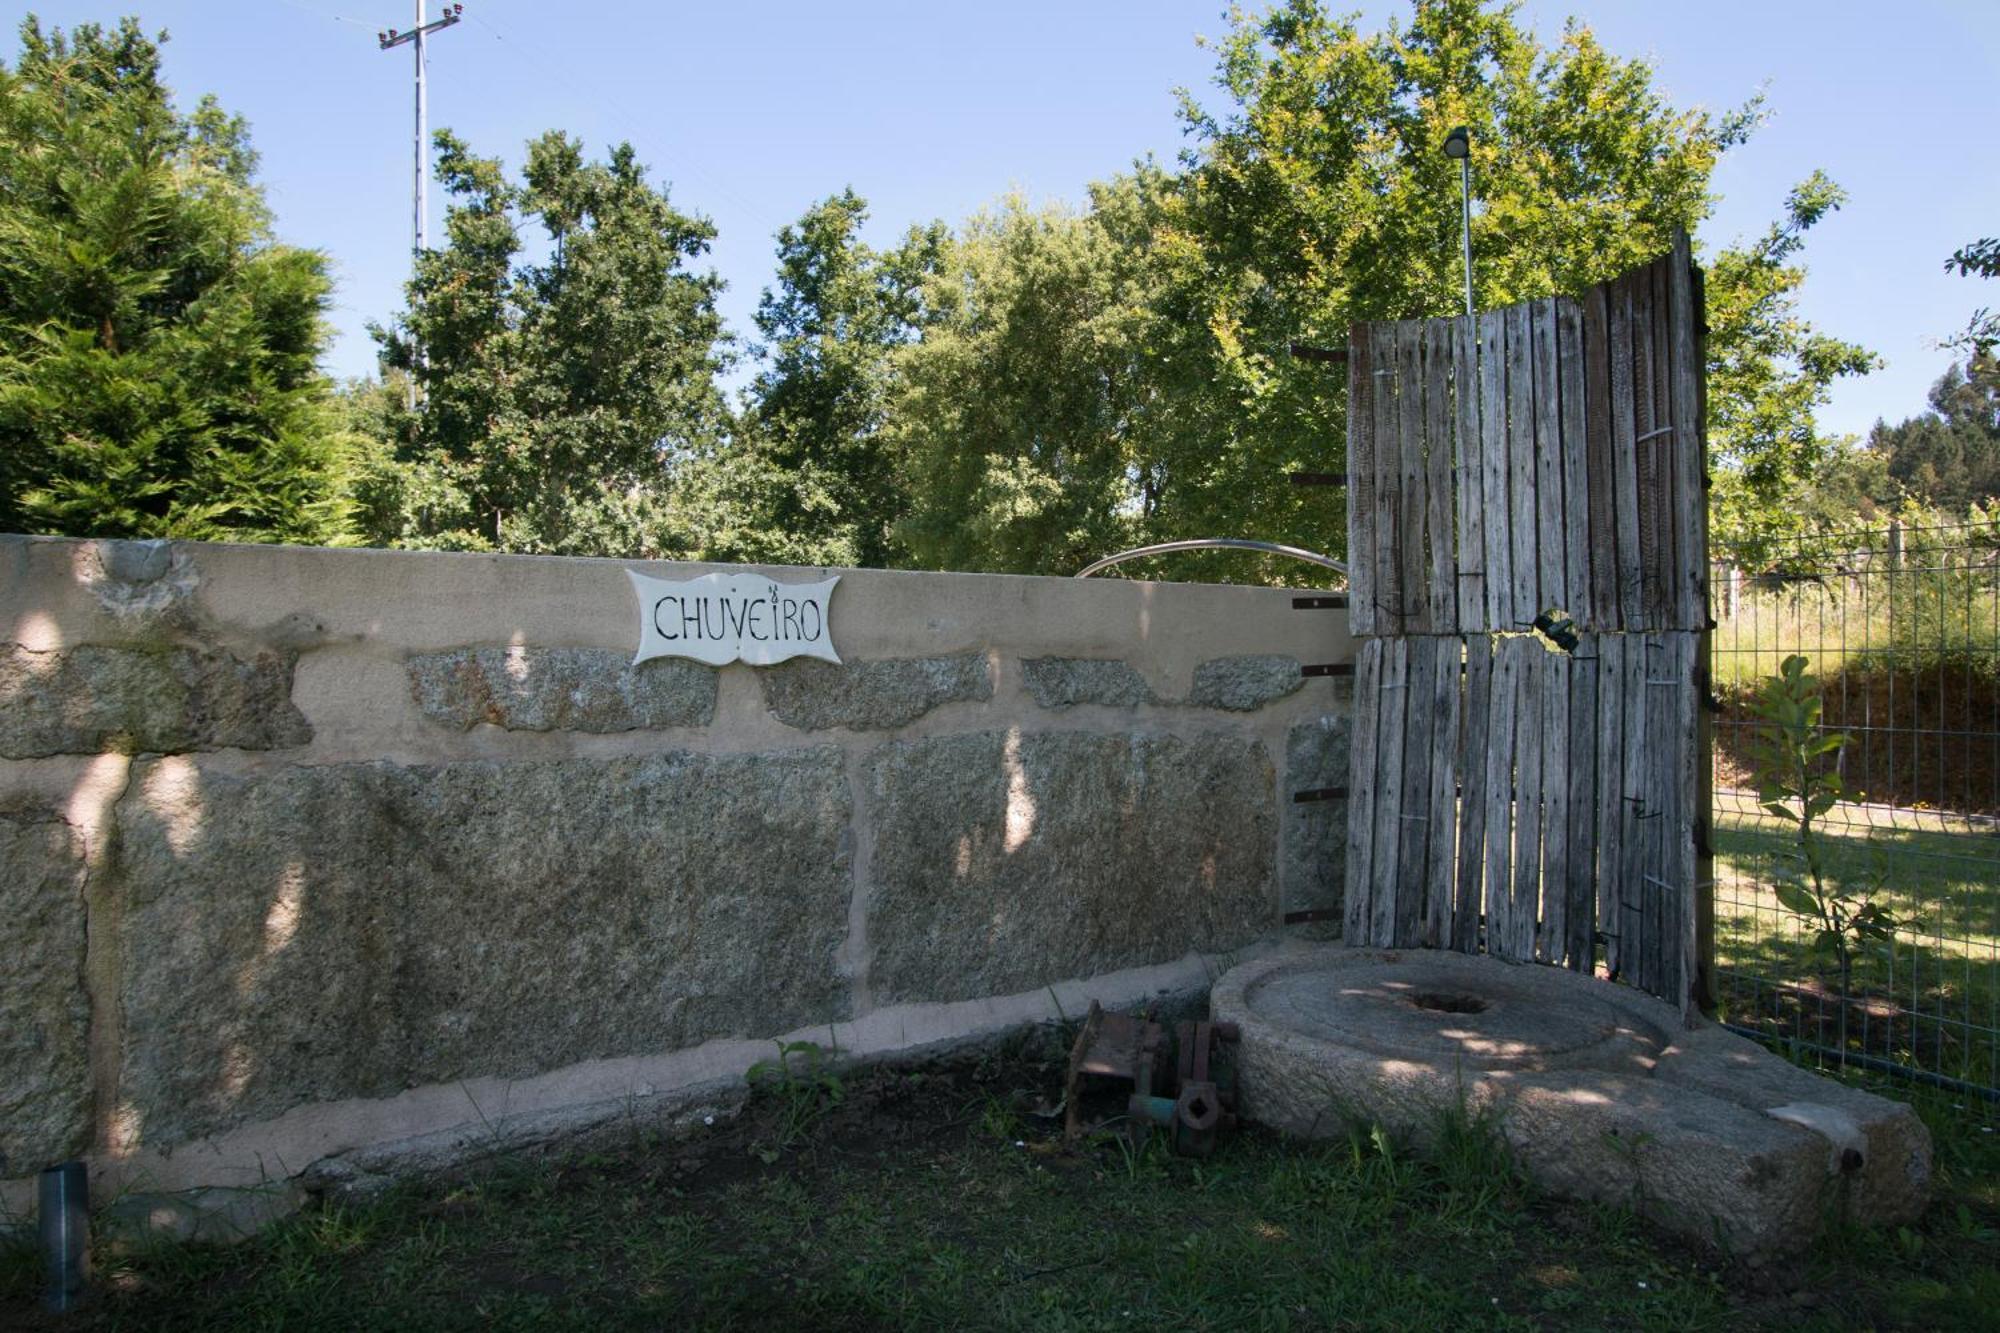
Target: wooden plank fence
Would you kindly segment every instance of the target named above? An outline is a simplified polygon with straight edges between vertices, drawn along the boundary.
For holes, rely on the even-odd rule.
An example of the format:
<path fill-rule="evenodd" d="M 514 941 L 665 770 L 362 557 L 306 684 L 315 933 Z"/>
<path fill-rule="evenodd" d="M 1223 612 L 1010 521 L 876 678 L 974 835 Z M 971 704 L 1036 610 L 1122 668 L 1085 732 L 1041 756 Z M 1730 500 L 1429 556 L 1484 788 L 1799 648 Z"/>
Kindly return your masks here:
<path fill-rule="evenodd" d="M 1696 684 L 1708 614 L 1700 278 L 1683 235 L 1664 258 L 1583 293 L 1460 318 L 1356 325 L 1349 346 L 1350 626 L 1361 639 L 1350 788 L 1346 938 L 1384 947 L 1440 947 L 1590 970 L 1602 965 L 1629 983 L 1685 1005 L 1694 983 L 1700 724 Z M 1571 621 L 1573 648 L 1532 626 Z"/>

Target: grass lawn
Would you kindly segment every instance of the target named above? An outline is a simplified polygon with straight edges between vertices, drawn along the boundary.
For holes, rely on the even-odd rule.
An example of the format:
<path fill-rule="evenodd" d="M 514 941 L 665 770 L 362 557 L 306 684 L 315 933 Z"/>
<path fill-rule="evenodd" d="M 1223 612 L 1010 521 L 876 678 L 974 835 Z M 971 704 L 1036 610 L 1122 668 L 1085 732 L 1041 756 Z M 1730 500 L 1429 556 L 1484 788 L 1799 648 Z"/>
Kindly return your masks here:
<path fill-rule="evenodd" d="M 889 1328 L 938 1329 L 1991 1328 L 2000 1304 L 2000 1140 L 1979 1108 L 1922 1103 L 1938 1138 L 1941 1198 L 1921 1225 L 1889 1234 L 1841 1232 L 1784 1272 L 1735 1273 L 1651 1231 L 1622 1209 L 1542 1200 L 1512 1176 L 1491 1138 L 1468 1129 L 1427 1160 L 1364 1134 L 1335 1146 L 1305 1146 L 1244 1132 L 1204 1163 L 1127 1150 L 1113 1137 L 1067 1149 L 1052 1123 L 1029 1112 L 1059 1089 L 1062 1034 L 1047 1029 L 973 1066 L 854 1073 L 828 1112 L 787 1145 L 778 1138 L 803 1108 L 771 1090 L 737 1121 L 675 1145 L 643 1142 L 589 1155 L 504 1159 L 362 1204 L 328 1205 L 234 1248 L 170 1248 L 101 1263 L 101 1295 L 62 1328 Z M 0 1325 L 37 1327 L 33 1258 L 16 1253 L 0 1269 Z"/>
<path fill-rule="evenodd" d="M 1918 926 L 1900 934 L 1893 951 L 1873 950 L 1857 960 L 1848 1039 L 1855 1050 L 1985 1086 L 2000 1086 L 2000 837 L 1993 820 L 1842 803 L 1820 824 L 1832 881 L 1858 898 L 1877 897 Z M 1836 1046 L 1838 974 L 1832 960 L 1811 950 L 1811 933 L 1779 904 L 1771 886 L 1792 843 L 1785 824 L 1760 811 L 1750 795 L 1723 792 L 1717 796 L 1717 948 L 1725 1018 L 1787 1037 Z"/>

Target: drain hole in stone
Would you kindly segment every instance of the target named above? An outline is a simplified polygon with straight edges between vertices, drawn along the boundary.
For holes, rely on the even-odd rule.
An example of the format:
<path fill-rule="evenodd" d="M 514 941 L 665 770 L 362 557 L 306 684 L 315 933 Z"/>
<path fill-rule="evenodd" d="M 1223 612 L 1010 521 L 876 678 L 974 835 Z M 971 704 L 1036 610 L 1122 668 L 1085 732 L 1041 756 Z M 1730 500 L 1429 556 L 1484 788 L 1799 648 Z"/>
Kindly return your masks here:
<path fill-rule="evenodd" d="M 1419 992 L 1410 997 L 1412 1002 L 1418 1008 L 1445 1013 L 1464 1014 L 1483 1012 L 1487 1007 L 1487 1002 L 1475 996 L 1437 992 Z"/>

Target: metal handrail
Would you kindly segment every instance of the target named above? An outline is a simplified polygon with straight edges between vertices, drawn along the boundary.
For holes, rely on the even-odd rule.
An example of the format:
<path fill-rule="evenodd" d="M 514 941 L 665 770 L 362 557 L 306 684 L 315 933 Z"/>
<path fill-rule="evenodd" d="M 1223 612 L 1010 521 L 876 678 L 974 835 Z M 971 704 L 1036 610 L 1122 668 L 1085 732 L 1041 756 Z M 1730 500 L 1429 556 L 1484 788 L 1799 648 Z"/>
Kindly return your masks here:
<path fill-rule="evenodd" d="M 1285 556 L 1325 567 L 1346 575 L 1349 569 L 1344 563 L 1318 553 L 1282 544 L 1245 539 L 1215 538 L 1196 538 L 1179 540 L 1134 548 L 1102 558 L 1079 571 L 1074 577 L 1086 578 L 1102 570 L 1135 558 L 1180 551 L 1206 549 L 1241 549 Z"/>

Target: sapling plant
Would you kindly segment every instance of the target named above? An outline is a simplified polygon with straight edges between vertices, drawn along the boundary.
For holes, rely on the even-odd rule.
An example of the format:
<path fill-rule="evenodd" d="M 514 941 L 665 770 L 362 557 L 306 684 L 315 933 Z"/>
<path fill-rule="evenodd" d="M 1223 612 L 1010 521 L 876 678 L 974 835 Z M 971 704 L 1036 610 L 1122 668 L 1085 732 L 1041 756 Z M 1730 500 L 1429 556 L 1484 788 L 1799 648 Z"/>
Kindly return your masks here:
<path fill-rule="evenodd" d="M 768 1162 L 774 1161 L 781 1151 L 802 1140 L 844 1097 L 843 1082 L 833 1068 L 834 1053 L 812 1041 L 776 1042 L 777 1058 L 757 1061 L 745 1074 L 752 1088 L 766 1088 L 774 1095 L 777 1109 L 776 1144 L 755 1150 Z"/>
<path fill-rule="evenodd" d="M 1795 653 L 1783 661 L 1778 675 L 1765 678 L 1752 708 L 1762 723 L 1753 737 L 1752 754 L 1760 807 L 1789 826 L 1793 844 L 1783 855 L 1773 888 L 1780 903 L 1811 930 L 1813 951 L 1834 958 L 1839 974 L 1838 1049 L 1844 1063 L 1848 1046 L 1848 1010 L 1856 955 L 1870 947 L 1888 948 L 1897 930 L 1917 924 L 1896 917 L 1887 905 L 1872 896 L 1855 896 L 1830 878 L 1820 822 L 1847 793 L 1837 769 L 1826 757 L 1837 754 L 1849 738 L 1846 733 L 1830 733 L 1822 726 L 1822 704 L 1818 680 L 1808 672 L 1808 659 Z"/>

